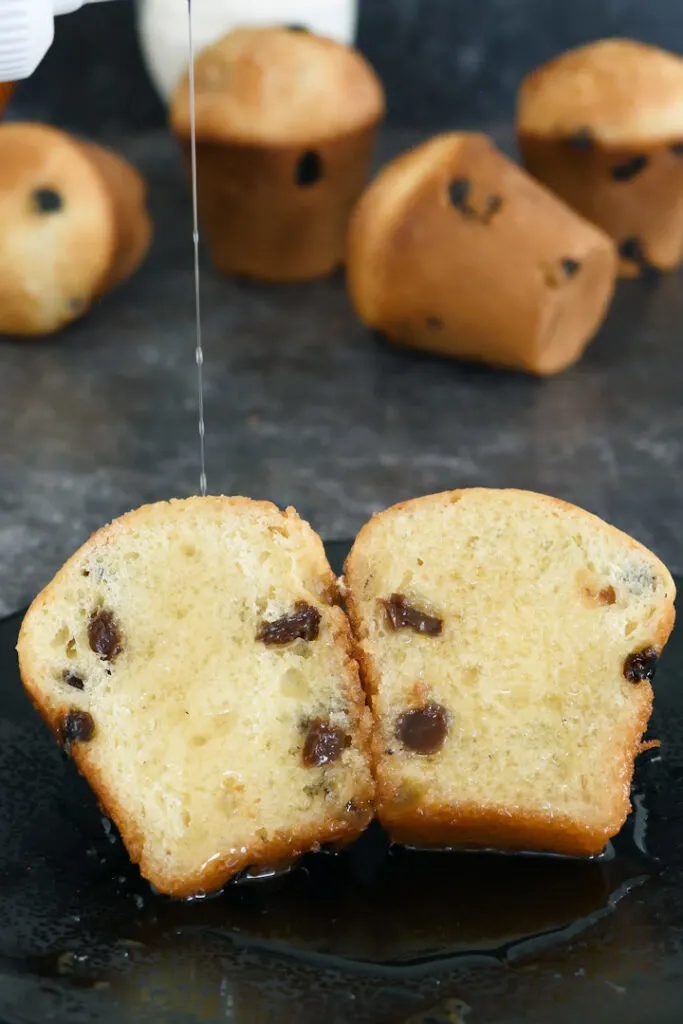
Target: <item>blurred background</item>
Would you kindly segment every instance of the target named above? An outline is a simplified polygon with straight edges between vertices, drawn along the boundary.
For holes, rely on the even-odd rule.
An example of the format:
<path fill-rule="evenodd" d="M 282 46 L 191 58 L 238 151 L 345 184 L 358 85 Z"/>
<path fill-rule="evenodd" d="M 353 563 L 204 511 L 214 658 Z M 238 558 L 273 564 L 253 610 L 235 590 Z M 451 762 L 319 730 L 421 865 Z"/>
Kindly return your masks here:
<path fill-rule="evenodd" d="M 516 90 L 525 73 L 569 47 L 608 36 L 625 36 L 683 52 L 683 7 L 674 0 L 579 0 L 570 4 L 551 0 L 358 0 L 356 43 L 381 76 L 388 96 L 388 126 L 430 131 L 458 124 L 469 126 L 500 120 L 512 121 Z M 169 34 L 168 19 L 180 23 L 185 14 L 185 0 L 118 0 L 86 7 L 57 21 L 56 43 L 34 76 L 20 87 L 12 109 L 17 117 L 45 119 L 68 128 L 97 134 L 160 127 L 166 117 L 141 59 L 136 28 L 145 8 L 164 13 L 153 29 L 159 41 Z M 235 0 L 196 0 L 195 9 L 240 10 Z M 338 0 L 294 4 L 297 12 L 314 7 L 345 8 Z M 242 1 L 243 10 L 257 9 L 261 4 Z M 283 11 L 294 9 L 284 0 Z"/>
<path fill-rule="evenodd" d="M 577 365 L 547 381 L 394 349 L 363 327 L 350 306 L 342 272 L 297 286 L 265 285 L 217 274 L 202 251 L 208 491 L 245 494 L 295 506 L 327 539 L 349 539 L 372 513 L 415 494 L 468 485 L 527 487 L 571 500 L 630 532 L 661 555 L 674 571 L 683 569 L 681 511 L 683 507 L 682 292 L 679 273 L 621 284 L 604 327 Z M 160 79 L 185 39 L 185 0 L 112 0 L 57 19 L 55 44 L 32 78 L 18 84 L 6 117 L 39 120 L 109 142 L 144 174 L 155 233 L 148 257 L 131 279 L 61 333 L 42 339 L 0 339 L 0 615 L 23 607 L 92 529 L 140 503 L 197 491 L 199 478 L 190 198 L 186 171 L 166 123 L 165 105 L 147 70 Z M 339 1 L 315 5 L 282 1 L 282 21 L 302 21 L 301 7 L 330 12 L 354 39 L 383 80 L 389 109 L 376 151 L 375 167 L 441 129 L 478 127 L 492 134 L 502 149 L 514 156 L 513 116 L 516 92 L 525 73 L 570 46 L 609 35 L 628 36 L 683 53 L 683 7 L 675 0 L 430 0 L 361 0 L 356 14 Z"/>

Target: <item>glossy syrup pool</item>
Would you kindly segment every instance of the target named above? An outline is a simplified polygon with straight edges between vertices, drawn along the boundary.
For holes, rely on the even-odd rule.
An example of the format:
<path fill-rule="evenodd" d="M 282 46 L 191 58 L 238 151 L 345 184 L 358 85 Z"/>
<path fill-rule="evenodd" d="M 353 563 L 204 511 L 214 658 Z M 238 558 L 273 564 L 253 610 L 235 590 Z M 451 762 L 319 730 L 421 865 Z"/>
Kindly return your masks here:
<path fill-rule="evenodd" d="M 0 1023 L 25 1024 L 46 1020 L 190 1024 L 227 1020 L 241 1024 L 366 1021 L 447 1024 L 460 1021 L 614 1021 L 679 1021 L 683 992 L 683 648 L 674 636 L 660 664 L 654 730 L 664 743 L 640 759 L 634 790 L 634 813 L 606 853 L 591 861 L 536 855 L 419 851 L 390 846 L 376 826 L 344 853 L 309 856 L 285 874 L 231 884 L 219 895 L 182 903 L 155 894 L 130 864 L 114 827 L 100 814 L 91 793 L 30 707 L 19 684 L 14 649 L 21 616 L 14 616 L 0 625 Z"/>

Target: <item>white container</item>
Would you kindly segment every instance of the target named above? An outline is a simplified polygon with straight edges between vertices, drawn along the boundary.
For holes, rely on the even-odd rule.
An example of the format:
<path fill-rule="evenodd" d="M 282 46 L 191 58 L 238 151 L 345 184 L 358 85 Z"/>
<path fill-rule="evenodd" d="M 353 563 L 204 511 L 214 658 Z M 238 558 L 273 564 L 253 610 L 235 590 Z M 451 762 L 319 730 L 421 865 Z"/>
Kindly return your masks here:
<path fill-rule="evenodd" d="M 357 15 L 357 0 L 192 0 L 194 48 L 196 53 L 238 25 L 279 24 L 295 24 L 304 26 L 314 32 L 351 45 L 355 39 Z M 178 80 L 188 65 L 188 37 L 187 0 L 138 0 L 138 29 L 141 48 L 151 78 L 162 100 L 167 104 Z"/>

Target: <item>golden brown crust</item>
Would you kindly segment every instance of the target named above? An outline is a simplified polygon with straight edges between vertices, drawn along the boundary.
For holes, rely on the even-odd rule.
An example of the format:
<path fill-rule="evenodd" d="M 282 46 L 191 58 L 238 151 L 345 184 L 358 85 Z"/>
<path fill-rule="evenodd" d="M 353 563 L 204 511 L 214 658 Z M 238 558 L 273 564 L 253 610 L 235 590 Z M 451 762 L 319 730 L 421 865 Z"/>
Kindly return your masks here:
<path fill-rule="evenodd" d="M 344 261 L 349 216 L 368 178 L 376 130 L 384 109 L 382 85 L 359 53 L 329 39 L 279 28 L 245 28 L 232 32 L 198 56 L 195 66 L 198 193 L 199 209 L 213 262 L 220 271 L 268 281 L 300 281 L 328 275 Z M 189 170 L 191 162 L 189 136 L 189 90 L 187 76 L 177 86 L 171 109 L 171 126 L 178 137 Z"/>
<path fill-rule="evenodd" d="M 89 307 L 112 261 L 115 248 L 115 224 L 112 200 L 101 176 L 76 141 L 64 132 L 46 125 L 30 123 L 3 123 L 0 129 L 0 332 L 18 335 L 37 335 L 51 333 L 81 315 Z M 44 211 L 36 202 L 36 196 L 47 192 L 55 202 Z"/>
<path fill-rule="evenodd" d="M 104 180 L 113 204 L 116 227 L 116 243 L 114 255 L 105 277 L 97 291 L 102 295 L 133 274 L 142 262 L 148 250 L 152 234 L 152 224 L 146 208 L 146 191 L 144 179 L 133 166 L 113 151 L 97 144 L 80 142 L 79 146 Z"/>
<path fill-rule="evenodd" d="M 349 228 L 347 267 L 348 293 L 361 320 L 399 345 L 543 375 L 559 372 L 578 359 L 606 313 L 616 279 L 616 255 L 610 238 L 576 214 L 494 147 L 492 141 L 480 133 L 452 133 L 436 137 L 391 162 L 380 172 L 354 209 Z"/>
<path fill-rule="evenodd" d="M 626 277 L 634 277 L 650 269 L 673 271 L 683 259 L 683 62 L 678 55 L 628 40 L 602 40 L 568 52 L 537 69 L 525 79 L 519 92 L 516 121 L 519 147 L 528 170 L 578 212 L 607 232 L 621 249 L 620 274 Z"/>
<path fill-rule="evenodd" d="M 611 819 L 598 828 L 557 812 L 543 816 L 517 808 L 487 807 L 469 803 L 450 806 L 424 799 L 412 805 L 383 766 L 386 762 L 381 717 L 373 698 L 381 686 L 381 677 L 365 644 L 367 633 L 356 594 L 361 592 L 363 573 L 361 560 L 363 547 L 370 543 L 373 530 L 380 520 L 425 505 L 441 506 L 445 500 L 457 501 L 465 494 L 485 495 L 489 489 L 473 488 L 430 495 L 402 502 L 374 516 L 360 531 L 345 564 L 346 604 L 362 679 L 373 713 L 374 723 L 372 761 L 376 784 L 376 806 L 378 820 L 394 841 L 411 845 L 475 847 L 552 852 L 580 856 L 595 856 L 622 827 L 630 810 L 630 789 L 635 757 L 653 744 L 642 742 L 652 712 L 653 690 L 647 681 L 639 682 L 638 693 L 640 703 L 637 715 L 621 745 Z M 595 523 L 614 534 L 628 547 L 654 563 L 671 584 L 670 598 L 654 630 L 653 643 L 660 652 L 667 642 L 675 621 L 673 599 L 675 588 L 666 568 L 650 551 L 633 538 L 588 512 L 560 499 L 508 488 L 507 493 L 542 502 L 551 510 L 555 509 Z"/>
<path fill-rule="evenodd" d="M 224 274 L 238 274 L 266 281 L 299 281 L 327 275 L 344 261 L 348 223 L 353 208 L 367 180 L 376 132 L 374 124 L 333 138 L 307 144 L 274 146 L 200 142 L 197 149 L 198 195 L 199 208 L 213 263 Z M 305 188 L 294 184 L 299 163 L 309 147 L 320 162 L 321 178 Z M 190 164 L 189 143 L 182 141 L 181 146 L 189 172 Z"/>
<path fill-rule="evenodd" d="M 618 147 L 594 143 L 583 149 L 566 140 L 519 132 L 518 143 L 526 168 L 579 213 L 606 231 L 616 242 L 620 252 L 620 275 L 626 277 L 638 276 L 650 269 L 666 272 L 674 270 L 683 259 L 683 156 L 668 142 L 653 144 L 624 143 Z M 628 170 L 642 165 L 642 169 L 633 174 Z"/>
<path fill-rule="evenodd" d="M 365 790 L 354 796 L 353 804 L 342 817 L 330 814 L 313 828 L 298 832 L 281 832 L 267 841 L 256 837 L 248 848 L 228 853 L 217 850 L 199 871 L 182 877 L 160 872 L 157 858 L 146 856 L 144 832 L 122 798 L 117 798 L 96 763 L 96 756 L 84 743 L 74 743 L 71 755 L 80 772 L 88 781 L 105 813 L 117 826 L 132 862 L 139 864 L 142 875 L 160 892 L 177 897 L 186 897 L 219 889 L 236 874 L 248 867 L 268 867 L 276 863 L 294 861 L 304 853 L 317 850 L 324 844 L 344 845 L 363 832 L 373 817 L 374 787 L 370 779 Z M 370 711 L 366 706 L 357 664 L 352 656 L 353 644 L 348 620 L 340 608 L 332 606 L 327 611 L 332 633 L 332 642 L 344 651 L 346 672 L 344 692 L 355 747 L 365 758 L 369 758 L 372 722 Z M 60 724 L 69 709 L 68 703 L 46 705 L 39 682 L 33 678 L 28 668 L 30 657 L 28 630 L 31 616 L 39 614 L 41 606 L 50 601 L 54 579 L 35 599 L 22 625 L 17 646 L 22 682 L 32 704 L 59 740 Z M 170 501 L 190 514 L 198 505 L 257 511 L 278 521 L 284 520 L 296 528 L 309 528 L 292 507 L 282 511 L 270 502 L 238 497 L 208 496 Z M 71 563 L 80 561 L 87 552 L 120 536 L 122 531 L 137 529 L 141 522 L 158 514 L 159 502 L 135 509 L 97 531 L 64 565 L 56 578 L 69 571 Z M 321 539 L 311 530 L 307 537 L 319 586 L 319 598 L 323 602 L 336 587 L 336 578 L 330 568 Z"/>
<path fill-rule="evenodd" d="M 610 145 L 650 144 L 683 139 L 683 60 L 677 55 L 656 47 L 631 40 L 618 38 L 599 40 L 565 52 L 535 70 L 525 78 L 520 89 L 517 108 L 517 121 L 520 132 L 560 138 L 588 128 L 597 141 Z"/>
<path fill-rule="evenodd" d="M 315 140 L 319 143 L 375 125 L 384 112 L 383 88 L 375 72 L 357 51 L 336 41 L 309 33 L 294 32 L 282 27 L 237 28 L 202 51 L 195 59 L 195 99 L 197 140 L 204 142 L 224 142 L 281 147 L 306 145 Z M 180 136 L 189 136 L 189 84 L 187 73 L 176 86 L 171 105 L 172 129 Z"/>

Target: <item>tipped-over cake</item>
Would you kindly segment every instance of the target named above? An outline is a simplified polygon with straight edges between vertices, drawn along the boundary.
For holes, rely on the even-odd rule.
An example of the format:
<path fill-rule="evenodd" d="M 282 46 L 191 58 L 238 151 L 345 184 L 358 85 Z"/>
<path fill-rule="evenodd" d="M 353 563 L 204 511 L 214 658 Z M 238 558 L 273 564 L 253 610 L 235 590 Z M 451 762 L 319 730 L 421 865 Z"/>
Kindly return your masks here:
<path fill-rule="evenodd" d="M 349 610 L 375 719 L 373 749 L 379 820 L 397 842 L 539 850 L 581 855 L 597 854 L 627 819 L 632 771 L 650 715 L 653 695 L 650 679 L 674 621 L 674 584 L 665 566 L 642 545 L 588 513 L 550 497 L 520 491 L 475 489 L 430 496 L 404 503 L 374 517 L 359 534 L 346 565 Z"/>
<path fill-rule="evenodd" d="M 182 896 L 215 889 L 245 867 L 286 862 L 323 843 L 347 841 L 363 830 L 371 816 L 373 789 L 368 763 L 369 721 L 344 613 L 335 605 L 336 584 L 317 534 L 292 511 L 242 498 L 207 497 L 159 503 L 135 510 L 97 532 L 66 564 L 33 603 L 23 623 L 18 646 L 22 680 L 36 708 L 65 745 L 120 830 L 132 860 L 139 863 L 142 874 L 162 892 Z"/>
<path fill-rule="evenodd" d="M 617 256 L 611 240 L 536 182 L 480 133 L 455 132 L 435 137 L 396 158 L 384 167 L 357 203 L 350 222 L 347 257 L 348 293 L 361 320 L 399 345 L 543 375 L 557 373 L 577 361 L 603 320 L 614 290 Z"/>
<path fill-rule="evenodd" d="M 42 124 L 13 122 L 0 125 L 0 333 L 20 336 L 45 335 L 59 330 L 86 312 L 96 300 L 135 271 L 148 251 L 152 227 L 146 208 L 146 191 L 143 179 L 127 161 L 107 148 L 81 141 L 56 128 Z"/>

